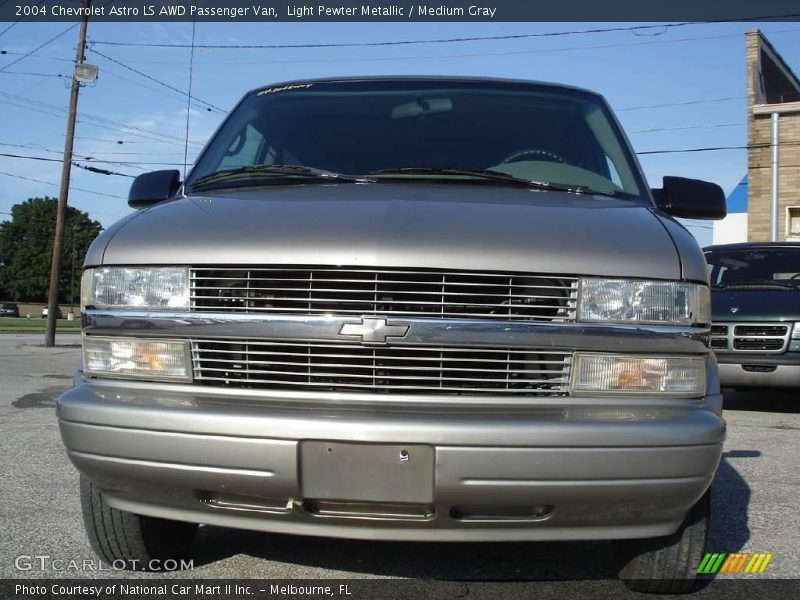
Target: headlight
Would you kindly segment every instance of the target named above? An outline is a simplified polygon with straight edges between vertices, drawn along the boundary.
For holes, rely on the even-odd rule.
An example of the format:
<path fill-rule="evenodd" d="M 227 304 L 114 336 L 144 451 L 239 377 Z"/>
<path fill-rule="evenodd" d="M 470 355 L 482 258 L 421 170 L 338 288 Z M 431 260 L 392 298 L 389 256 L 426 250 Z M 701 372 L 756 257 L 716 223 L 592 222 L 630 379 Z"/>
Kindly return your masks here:
<path fill-rule="evenodd" d="M 698 397 L 704 395 L 706 384 L 706 357 L 693 357 L 677 356 L 667 357 L 589 353 L 576 353 L 573 360 L 571 389 L 572 395 L 582 395 L 602 393 L 616 395 L 641 394 L 665 396 Z"/>
<path fill-rule="evenodd" d="M 580 282 L 580 287 L 577 317 L 579 321 L 590 322 L 643 323 L 656 324 L 689 325 L 710 323 L 710 292 L 708 286 L 685 282 L 582 278 Z"/>
<path fill-rule="evenodd" d="M 189 358 L 188 341 L 182 340 L 171 340 L 84 336 L 83 343 L 84 370 L 86 374 L 92 376 L 114 376 L 166 381 L 191 381 L 191 370 Z"/>
<path fill-rule="evenodd" d="M 800 322 L 795 322 L 793 328 L 789 347 L 789 351 L 795 352 L 800 351 Z"/>
<path fill-rule="evenodd" d="M 81 287 L 81 307 L 148 309 L 160 308 L 165 309 L 189 309 L 189 267 L 100 267 L 86 270 L 83 275 Z"/>

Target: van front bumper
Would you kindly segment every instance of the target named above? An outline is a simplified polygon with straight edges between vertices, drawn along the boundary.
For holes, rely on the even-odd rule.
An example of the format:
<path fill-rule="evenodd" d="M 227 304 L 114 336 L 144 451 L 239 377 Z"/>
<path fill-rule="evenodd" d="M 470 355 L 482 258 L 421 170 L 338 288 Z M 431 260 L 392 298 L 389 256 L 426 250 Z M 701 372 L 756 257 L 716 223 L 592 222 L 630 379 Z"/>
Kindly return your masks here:
<path fill-rule="evenodd" d="M 720 384 L 725 387 L 765 387 L 800 388 L 800 352 L 787 352 L 782 354 L 755 354 L 733 353 L 718 353 L 717 357 L 719 372 Z"/>
<path fill-rule="evenodd" d="M 399 398 L 352 396 L 286 392 L 269 397 L 179 385 L 79 379 L 76 386 L 58 400 L 59 425 L 70 458 L 79 470 L 99 486 L 110 506 L 137 514 L 253 530 L 362 539 L 459 541 L 572 540 L 655 537 L 674 533 L 689 509 L 709 487 L 721 455 L 725 425 L 719 414 L 721 399 L 717 393 L 701 399 L 537 398 L 528 406 L 505 406 L 489 397 L 483 405 L 422 406 Z"/>

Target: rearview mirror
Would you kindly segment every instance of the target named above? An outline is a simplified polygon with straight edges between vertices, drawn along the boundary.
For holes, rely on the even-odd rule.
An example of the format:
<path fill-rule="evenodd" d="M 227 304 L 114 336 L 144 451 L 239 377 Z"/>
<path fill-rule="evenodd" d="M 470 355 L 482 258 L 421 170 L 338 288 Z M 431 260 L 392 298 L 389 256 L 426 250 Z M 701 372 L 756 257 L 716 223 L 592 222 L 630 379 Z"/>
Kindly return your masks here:
<path fill-rule="evenodd" d="M 699 180 L 668 176 L 663 178 L 663 188 L 652 190 L 658 209 L 672 216 L 686 218 L 715 220 L 724 218 L 727 214 L 726 199 L 722 188 L 716 184 Z"/>
<path fill-rule="evenodd" d="M 431 98 L 429 99 L 419 98 L 412 102 L 399 105 L 392 108 L 391 119 L 400 119 L 424 116 L 453 111 L 453 104 L 451 98 Z"/>
<path fill-rule="evenodd" d="M 134 179 L 129 192 L 128 205 L 137 209 L 157 203 L 170 198 L 176 193 L 181 183 L 179 170 L 161 170 L 140 175 Z"/>

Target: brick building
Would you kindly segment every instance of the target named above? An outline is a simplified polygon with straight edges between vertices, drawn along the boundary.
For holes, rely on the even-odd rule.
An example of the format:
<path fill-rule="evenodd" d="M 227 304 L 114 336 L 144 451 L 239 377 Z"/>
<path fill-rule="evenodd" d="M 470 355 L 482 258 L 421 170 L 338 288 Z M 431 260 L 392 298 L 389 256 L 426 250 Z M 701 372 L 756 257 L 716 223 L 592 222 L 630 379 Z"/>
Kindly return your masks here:
<path fill-rule="evenodd" d="M 770 241 L 774 236 L 778 241 L 795 240 L 800 241 L 800 80 L 759 30 L 746 32 L 748 151 L 747 196 L 747 241 Z M 777 216 L 773 227 L 773 180 L 777 178 Z M 773 134 L 777 133 L 777 168 L 773 164 Z"/>
<path fill-rule="evenodd" d="M 747 106 L 748 172 L 728 198 L 728 215 L 724 220 L 715 222 L 713 228 L 713 244 L 749 241 L 770 241 L 773 237 L 773 175 L 777 176 L 777 205 L 774 236 L 777 241 L 800 241 L 800 80 L 759 30 L 752 30 L 745 33 L 746 55 Z M 777 133 L 777 163 L 773 169 L 773 130 Z"/>

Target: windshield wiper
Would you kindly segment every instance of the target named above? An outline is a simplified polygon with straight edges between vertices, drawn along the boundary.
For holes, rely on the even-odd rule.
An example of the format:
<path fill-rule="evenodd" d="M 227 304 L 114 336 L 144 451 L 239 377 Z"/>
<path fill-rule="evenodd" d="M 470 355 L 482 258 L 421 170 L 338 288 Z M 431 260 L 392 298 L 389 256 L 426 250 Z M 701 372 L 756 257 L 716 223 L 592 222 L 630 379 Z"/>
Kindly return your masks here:
<path fill-rule="evenodd" d="M 365 177 L 353 176 L 300 165 L 250 165 L 219 171 L 199 178 L 190 184 L 193 191 L 213 186 L 217 184 L 243 180 L 248 181 L 254 179 L 291 179 L 299 182 L 318 181 L 332 181 L 350 183 L 368 183 L 374 181 Z"/>
<path fill-rule="evenodd" d="M 464 176 L 474 177 L 486 180 L 495 181 L 509 185 L 528 187 L 544 190 L 580 194 L 612 196 L 612 194 L 591 189 L 587 186 L 579 185 L 572 186 L 541 181 L 531 180 L 517 177 L 497 171 L 478 169 L 470 169 L 451 167 L 402 167 L 391 169 L 383 169 L 370 172 L 368 176 L 417 175 L 431 175 Z"/>

